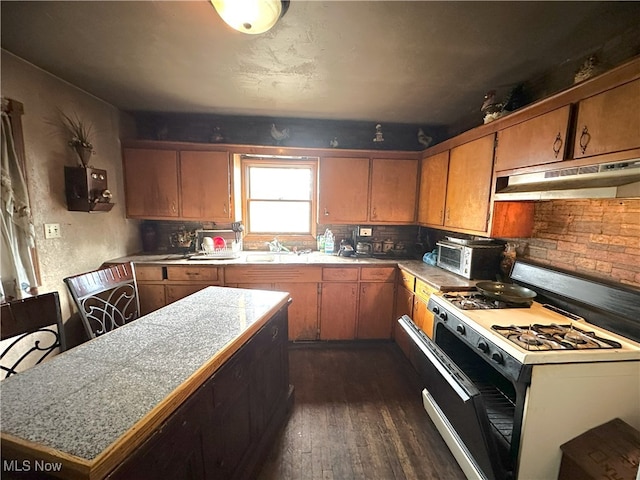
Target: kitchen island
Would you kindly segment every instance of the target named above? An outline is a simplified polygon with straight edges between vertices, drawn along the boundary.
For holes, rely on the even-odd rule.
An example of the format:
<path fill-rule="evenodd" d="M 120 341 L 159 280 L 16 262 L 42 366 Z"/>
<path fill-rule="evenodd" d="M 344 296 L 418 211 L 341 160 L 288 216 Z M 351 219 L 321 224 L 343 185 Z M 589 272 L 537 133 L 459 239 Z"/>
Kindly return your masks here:
<path fill-rule="evenodd" d="M 66 352 L 38 366 L 5 380 L 0 384 L 2 399 L 2 477 L 28 472 L 36 477 L 50 475 L 67 479 L 188 478 L 223 478 L 249 478 L 266 451 L 273 435 L 283 422 L 294 393 L 289 385 L 286 335 L 289 294 L 284 292 L 209 287 L 149 314 L 136 321 Z"/>

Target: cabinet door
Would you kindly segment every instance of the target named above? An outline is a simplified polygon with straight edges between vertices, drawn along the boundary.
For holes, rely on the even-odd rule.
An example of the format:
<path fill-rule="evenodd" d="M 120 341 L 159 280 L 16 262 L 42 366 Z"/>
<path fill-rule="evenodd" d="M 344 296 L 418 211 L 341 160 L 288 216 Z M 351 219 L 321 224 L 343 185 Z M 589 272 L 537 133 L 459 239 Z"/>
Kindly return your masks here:
<path fill-rule="evenodd" d="M 356 315 L 358 291 L 357 283 L 322 283 L 322 291 L 320 327 L 320 340 L 351 340 L 355 338 Z"/>
<path fill-rule="evenodd" d="M 138 292 L 140 307 L 140 314 L 145 315 L 166 305 L 165 288 L 164 284 L 154 284 L 138 283 Z"/>
<path fill-rule="evenodd" d="M 182 204 L 181 209 L 181 217 L 187 219 L 212 220 L 227 221 L 231 219 L 231 179 L 229 154 L 225 152 L 201 151 L 180 151 L 180 180 Z"/>
<path fill-rule="evenodd" d="M 123 154 L 125 185 L 125 197 L 127 216 L 141 218 L 169 218 L 178 217 L 179 210 L 178 191 L 178 160 L 176 151 L 166 150 L 142 149 L 125 148 Z"/>
<path fill-rule="evenodd" d="M 163 425 L 158 428 L 144 444 L 130 455 L 108 476 L 108 480 L 156 480 L 162 478 L 170 479 L 199 480 L 205 479 L 203 448 L 203 441 L 212 418 L 212 398 L 208 389 L 202 387 L 178 409 Z"/>
<path fill-rule="evenodd" d="M 583 100 L 578 105 L 574 151 L 574 158 L 580 158 L 632 149 L 640 147 L 640 80 L 636 80 Z"/>
<path fill-rule="evenodd" d="M 417 191 L 418 160 L 372 159 L 370 221 L 377 222 L 412 223 L 415 219 Z"/>
<path fill-rule="evenodd" d="M 255 360 L 253 366 L 252 393 L 252 402 L 255 438 L 260 438 L 267 427 L 275 410 L 285 399 L 288 389 L 287 328 L 287 316 L 286 310 L 277 315 L 258 332 L 253 343 L 255 351 Z"/>
<path fill-rule="evenodd" d="M 319 165 L 319 207 L 318 222 L 323 224 L 367 222 L 368 217 L 369 167 L 369 158 L 349 158 L 327 157 L 321 159 Z"/>
<path fill-rule="evenodd" d="M 565 159 L 566 144 L 570 111 L 570 105 L 565 106 L 498 132 L 495 160 L 495 170 L 504 170 L 550 163 L 561 161 Z"/>
<path fill-rule="evenodd" d="M 426 301 L 415 294 L 414 298 L 413 317 L 414 323 L 424 331 L 429 338 L 433 339 L 433 335 L 434 317 L 432 312 L 428 309 Z"/>
<path fill-rule="evenodd" d="M 392 321 L 394 306 L 394 298 L 395 288 L 393 283 L 360 283 L 359 308 L 357 331 L 357 339 L 390 339 L 392 331 Z"/>
<path fill-rule="evenodd" d="M 317 340 L 318 336 L 318 283 L 276 283 L 273 290 L 289 292 L 292 299 L 293 300 L 289 307 L 288 320 L 288 339 L 292 341 L 311 340 Z"/>
<path fill-rule="evenodd" d="M 488 225 L 489 202 L 491 189 L 494 143 L 494 133 L 474 141 L 462 145 L 451 150 L 450 155 L 446 200 L 445 226 L 450 227 L 481 232 L 487 232 Z"/>
<path fill-rule="evenodd" d="M 249 361 L 240 351 L 214 376 L 214 396 L 215 404 L 211 429 L 207 429 L 204 445 L 206 478 L 215 479 L 232 479 L 234 475 L 250 451 L 253 439 L 252 429 L 251 386 L 252 376 L 250 372 L 251 368 Z"/>
<path fill-rule="evenodd" d="M 404 330 L 397 321 L 402 315 L 407 315 L 413 319 L 413 312 L 414 296 L 413 292 L 401 285 L 399 285 L 397 290 L 393 320 L 393 328 L 395 341 L 408 358 L 410 355 L 410 343 L 411 341 Z"/>
<path fill-rule="evenodd" d="M 449 151 L 446 151 L 423 159 L 421 164 L 420 187 L 418 211 L 418 222 L 421 224 L 438 225 L 444 225 L 445 204 L 447 187 L 447 180 L 449 165 Z"/>
<path fill-rule="evenodd" d="M 205 283 L 193 283 L 195 284 L 183 285 L 166 285 L 166 303 L 169 304 L 174 302 L 185 297 L 203 289 L 211 284 Z"/>

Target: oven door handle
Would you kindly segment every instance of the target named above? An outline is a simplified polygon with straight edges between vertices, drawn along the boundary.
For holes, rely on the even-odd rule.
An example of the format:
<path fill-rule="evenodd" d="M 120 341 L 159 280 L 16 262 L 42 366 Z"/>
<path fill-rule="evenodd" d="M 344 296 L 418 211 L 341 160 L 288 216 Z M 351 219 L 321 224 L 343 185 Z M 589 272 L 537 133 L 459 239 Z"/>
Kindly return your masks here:
<path fill-rule="evenodd" d="M 414 323 L 405 315 L 398 320 L 401 326 L 424 355 L 439 372 L 464 403 L 470 401 L 472 397 L 480 393 L 474 386 L 470 384 L 462 374 L 443 353 L 439 352 L 439 348 L 425 335 L 416 331 L 416 329 L 410 325 Z"/>

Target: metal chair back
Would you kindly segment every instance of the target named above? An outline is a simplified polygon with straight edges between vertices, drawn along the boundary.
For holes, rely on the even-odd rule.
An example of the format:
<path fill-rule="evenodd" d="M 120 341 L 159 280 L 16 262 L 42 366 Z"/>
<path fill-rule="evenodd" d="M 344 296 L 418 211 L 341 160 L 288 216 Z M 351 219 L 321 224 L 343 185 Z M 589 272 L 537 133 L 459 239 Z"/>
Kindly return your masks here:
<path fill-rule="evenodd" d="M 6 378 L 23 370 L 42 362 L 54 353 L 57 349 L 61 352 L 66 349 L 65 339 L 58 292 L 52 292 L 5 303 L 0 306 L 0 341 L 9 339 L 0 353 L 0 372 Z"/>
<path fill-rule="evenodd" d="M 140 316 L 140 310 L 138 292 L 133 263 L 124 263 L 111 266 L 64 279 L 78 310 L 89 338 L 94 338 L 117 328 L 136 319 Z"/>

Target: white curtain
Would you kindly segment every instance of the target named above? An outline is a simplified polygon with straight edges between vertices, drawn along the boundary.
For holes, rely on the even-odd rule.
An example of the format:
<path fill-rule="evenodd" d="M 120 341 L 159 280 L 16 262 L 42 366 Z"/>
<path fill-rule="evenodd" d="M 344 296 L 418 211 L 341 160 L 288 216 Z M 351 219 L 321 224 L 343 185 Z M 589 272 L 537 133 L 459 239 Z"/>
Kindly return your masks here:
<path fill-rule="evenodd" d="M 24 174 L 17 157 L 9 116 L 2 111 L 1 179 L 1 194 L 2 240 L 1 265 L 3 293 L 3 300 L 13 297 L 20 299 L 30 295 L 37 288 L 37 283 L 31 251 L 35 246 L 35 230 L 32 221 L 27 187 Z"/>

